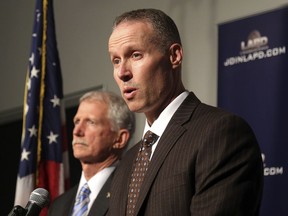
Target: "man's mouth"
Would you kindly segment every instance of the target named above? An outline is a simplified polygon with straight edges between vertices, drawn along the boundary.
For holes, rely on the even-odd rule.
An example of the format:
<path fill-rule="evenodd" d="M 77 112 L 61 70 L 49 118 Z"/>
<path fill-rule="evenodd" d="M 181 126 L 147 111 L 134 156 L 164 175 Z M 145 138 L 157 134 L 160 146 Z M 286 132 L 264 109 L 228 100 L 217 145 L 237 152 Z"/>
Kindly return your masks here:
<path fill-rule="evenodd" d="M 128 100 L 130 100 L 135 96 L 136 92 L 137 89 L 134 87 L 125 87 L 123 91 L 123 96 Z"/>

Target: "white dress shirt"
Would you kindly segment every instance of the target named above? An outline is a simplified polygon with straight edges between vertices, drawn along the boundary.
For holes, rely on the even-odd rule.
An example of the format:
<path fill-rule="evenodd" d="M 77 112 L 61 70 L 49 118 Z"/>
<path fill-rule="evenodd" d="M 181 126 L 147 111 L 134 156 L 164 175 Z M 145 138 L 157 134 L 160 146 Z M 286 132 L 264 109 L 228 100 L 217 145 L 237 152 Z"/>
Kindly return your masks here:
<path fill-rule="evenodd" d="M 162 135 L 172 117 L 176 111 L 188 95 L 190 93 L 187 91 L 185 91 L 178 96 L 164 109 L 156 120 L 155 120 L 151 126 L 149 126 L 147 119 L 145 124 L 143 136 L 144 138 L 145 133 L 149 130 L 159 136 L 159 137 L 156 142 L 152 147 L 152 151 L 150 159 L 151 160 L 153 154 Z"/>
<path fill-rule="evenodd" d="M 76 196 L 77 197 L 80 190 L 85 183 L 87 182 L 89 187 L 91 191 L 90 195 L 89 196 L 90 202 L 89 200 L 87 215 L 89 211 L 90 210 L 93 203 L 99 193 L 106 181 L 114 170 L 115 168 L 115 166 L 111 166 L 106 168 L 105 168 L 92 177 L 88 182 L 87 181 L 84 176 L 84 174 L 82 170 L 81 178 L 79 183 L 78 190 Z"/>

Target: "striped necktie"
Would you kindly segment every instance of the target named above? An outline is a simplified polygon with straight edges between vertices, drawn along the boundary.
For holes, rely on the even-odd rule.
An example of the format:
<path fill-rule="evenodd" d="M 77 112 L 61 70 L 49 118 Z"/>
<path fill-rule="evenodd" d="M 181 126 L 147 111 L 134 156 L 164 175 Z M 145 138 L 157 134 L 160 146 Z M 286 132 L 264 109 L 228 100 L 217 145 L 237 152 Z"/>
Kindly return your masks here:
<path fill-rule="evenodd" d="M 129 187 L 128 196 L 128 201 L 127 205 L 126 214 L 128 216 L 133 216 L 134 214 L 134 210 L 137 202 L 141 187 L 144 177 L 149 165 L 152 148 L 152 145 L 157 141 L 158 137 L 157 135 L 150 131 L 147 131 L 145 134 L 143 139 L 135 162 L 134 163 L 134 169 L 132 173 Z"/>
<path fill-rule="evenodd" d="M 90 202 L 89 196 L 91 192 L 87 183 L 85 183 L 82 187 L 76 199 L 76 201 L 74 205 L 73 212 L 72 216 L 83 216 L 87 215 L 88 211 L 88 206 L 89 200 Z"/>

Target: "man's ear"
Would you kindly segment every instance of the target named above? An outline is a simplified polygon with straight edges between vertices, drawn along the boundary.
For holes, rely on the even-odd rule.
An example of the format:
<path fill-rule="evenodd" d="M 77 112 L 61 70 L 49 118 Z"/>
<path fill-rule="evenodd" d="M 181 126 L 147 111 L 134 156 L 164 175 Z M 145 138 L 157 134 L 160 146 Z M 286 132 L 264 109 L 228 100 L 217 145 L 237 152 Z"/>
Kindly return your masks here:
<path fill-rule="evenodd" d="M 126 129 L 120 129 L 118 132 L 116 139 L 114 141 L 113 148 L 116 149 L 121 150 L 119 149 L 124 149 L 128 143 L 129 137 L 130 139 L 130 134 L 128 130 Z"/>
<path fill-rule="evenodd" d="M 176 68 L 180 66 L 182 62 L 183 54 L 183 49 L 181 45 L 177 43 L 175 43 L 171 45 L 169 50 L 170 56 L 170 61 L 171 63 L 173 68 Z"/>

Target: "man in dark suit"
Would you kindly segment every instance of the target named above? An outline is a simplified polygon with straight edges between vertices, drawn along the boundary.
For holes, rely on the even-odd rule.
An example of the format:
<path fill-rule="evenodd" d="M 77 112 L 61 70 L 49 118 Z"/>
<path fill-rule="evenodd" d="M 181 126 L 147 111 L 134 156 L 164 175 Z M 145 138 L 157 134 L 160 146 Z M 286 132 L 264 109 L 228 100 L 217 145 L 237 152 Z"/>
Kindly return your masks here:
<path fill-rule="evenodd" d="M 217 215 L 242 216 L 258 215 L 261 202 L 263 183 L 263 168 L 260 149 L 258 143 L 252 130 L 245 120 L 240 117 L 226 111 L 202 103 L 193 93 L 186 90 L 181 79 L 181 70 L 183 58 L 183 50 L 178 30 L 173 20 L 160 10 L 152 9 L 140 9 L 124 13 L 115 19 L 112 33 L 109 39 L 109 53 L 114 69 L 114 78 L 120 89 L 122 96 L 132 112 L 144 112 L 146 119 L 145 131 L 152 131 L 157 139 L 151 144 L 138 143 L 128 151 L 115 173 L 111 187 L 111 196 L 108 214 L 112 216 L 135 215 L 160 216 L 169 215 L 182 216 L 191 215 L 195 216 L 202 215 L 213 216 Z M 139 171 L 135 162 L 139 152 L 145 151 L 148 145 L 152 146 L 151 155 L 147 154 L 149 159 L 147 171 L 143 175 L 145 180 L 139 180 L 134 173 Z M 137 200 L 133 199 L 132 193 L 136 194 L 134 187 L 134 182 L 142 182 Z M 142 142 L 146 143 L 147 139 Z"/>
<path fill-rule="evenodd" d="M 74 118 L 73 143 L 73 153 L 75 158 L 79 159 L 82 167 L 82 174 L 79 184 L 75 186 L 63 194 L 56 198 L 49 208 L 48 216 L 81 215 L 102 216 L 106 214 L 108 210 L 108 206 L 110 195 L 110 187 L 111 181 L 115 167 L 128 143 L 134 131 L 135 123 L 135 119 L 134 114 L 130 111 L 125 102 L 121 97 L 111 92 L 94 91 L 84 94 L 80 99 L 80 103 L 76 114 Z M 74 203 L 77 203 L 77 197 L 82 187 L 86 182 L 90 190 L 89 201 L 84 213 L 75 213 Z"/>

